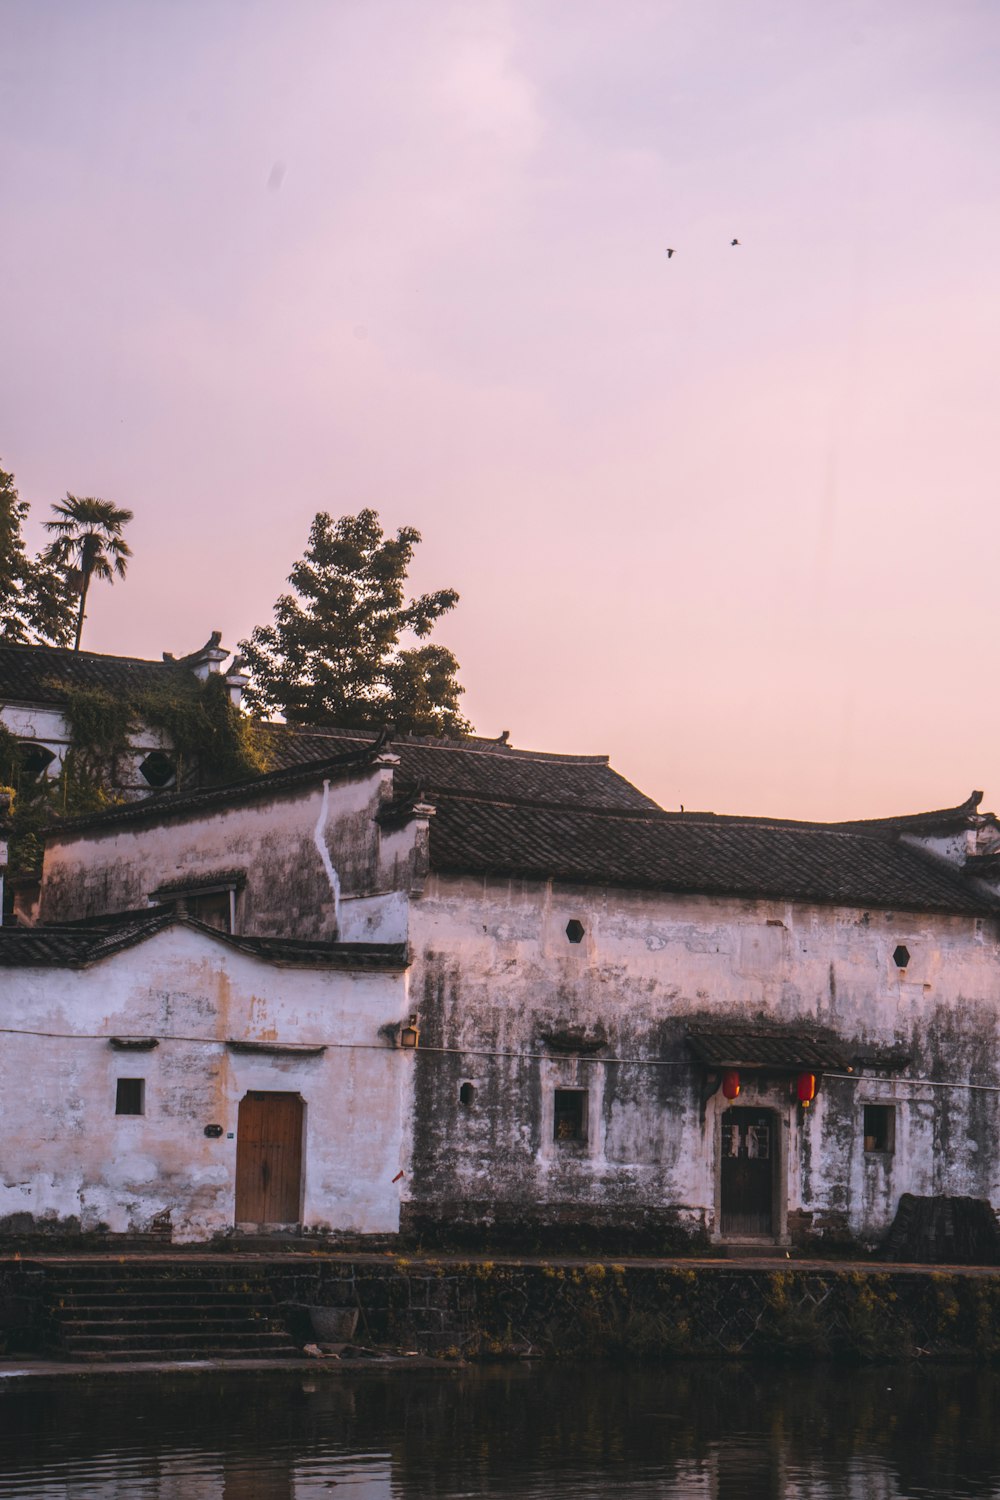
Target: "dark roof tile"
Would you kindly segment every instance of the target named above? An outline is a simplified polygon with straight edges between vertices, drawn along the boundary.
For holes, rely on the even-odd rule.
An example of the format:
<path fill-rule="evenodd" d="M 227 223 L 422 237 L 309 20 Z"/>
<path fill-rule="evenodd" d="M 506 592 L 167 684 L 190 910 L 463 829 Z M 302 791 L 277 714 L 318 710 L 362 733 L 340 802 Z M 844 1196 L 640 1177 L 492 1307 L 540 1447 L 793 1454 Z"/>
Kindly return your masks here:
<path fill-rule="evenodd" d="M 692 1031 L 686 1037 L 688 1046 L 706 1066 L 716 1068 L 758 1068 L 827 1070 L 848 1068 L 848 1050 L 838 1041 L 802 1028 L 788 1027 L 764 1030 L 735 1028 L 728 1030 Z"/>
<path fill-rule="evenodd" d="M 191 919 L 182 919 L 162 909 L 145 914 L 132 913 L 122 919 L 106 919 L 93 925 L 69 924 L 64 926 L 0 927 L 0 967 L 80 968 L 94 964 L 175 925 L 188 927 L 230 948 L 275 965 L 317 969 L 401 971 L 409 962 L 405 944 L 330 943 L 321 941 L 229 935 Z"/>
<path fill-rule="evenodd" d="M 436 812 L 429 822 L 431 867 L 442 872 L 489 874 L 705 894 L 779 898 L 854 906 L 994 914 L 1000 903 L 972 888 L 957 872 L 888 836 L 876 837 L 826 828 L 740 821 L 709 821 L 697 815 L 617 813 L 587 808 L 517 805 L 456 797 L 436 798 Z"/>
<path fill-rule="evenodd" d="M 399 793 L 418 788 L 427 793 L 456 792 L 502 799 L 558 802 L 608 808 L 656 809 L 658 805 L 610 767 L 607 756 L 576 756 L 521 750 L 496 741 L 473 737 L 463 740 L 437 740 L 425 737 L 392 738 L 385 748 L 400 760 L 395 786 Z M 377 737 L 364 731 L 315 730 L 283 725 L 264 725 L 267 746 L 278 766 L 288 766 L 370 746 Z"/>
<path fill-rule="evenodd" d="M 141 915 L 131 914 L 122 920 L 101 922 L 90 927 L 79 925 L 22 928 L 18 927 L 0 927 L 0 967 L 82 967 L 96 962 L 144 940 L 171 925 L 175 919 L 172 914 L 159 911 Z"/>
<path fill-rule="evenodd" d="M 333 943 L 302 939 L 232 935 L 189 921 L 187 925 L 198 928 L 230 947 L 273 964 L 284 966 L 333 969 L 351 971 L 376 969 L 401 972 L 410 965 L 406 944 L 362 943 Z"/>
<path fill-rule="evenodd" d="M 115 694 L 141 692 L 170 680 L 180 670 L 187 670 L 178 664 L 101 654 L 55 647 L 0 645 L 0 702 L 34 703 L 58 705 L 66 701 L 67 690 L 82 688 L 102 688 Z"/>

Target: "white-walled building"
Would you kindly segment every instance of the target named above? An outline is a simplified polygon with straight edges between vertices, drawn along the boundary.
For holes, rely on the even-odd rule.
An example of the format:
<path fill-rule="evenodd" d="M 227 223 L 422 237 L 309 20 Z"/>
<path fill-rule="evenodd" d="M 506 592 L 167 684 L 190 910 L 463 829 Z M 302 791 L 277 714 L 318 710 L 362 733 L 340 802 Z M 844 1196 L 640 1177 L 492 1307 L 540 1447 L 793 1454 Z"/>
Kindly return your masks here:
<path fill-rule="evenodd" d="M 29 750 L 28 774 L 58 778 L 71 746 L 71 733 L 66 702 L 75 690 L 98 690 L 124 700 L 167 687 L 179 670 L 200 681 L 222 673 L 232 700 L 238 707 L 247 678 L 243 673 L 241 661 L 220 645 L 221 633 L 215 631 L 201 649 L 177 660 L 167 652 L 160 661 L 115 656 L 60 647 L 0 644 L 0 723 Z M 118 794 L 131 799 L 176 785 L 176 761 L 168 736 L 155 726 L 140 724 L 132 736 L 129 753 L 110 768 L 113 785 Z"/>
<path fill-rule="evenodd" d="M 242 1224 L 302 1223 L 312 1228 L 364 1234 L 396 1233 L 409 1144 L 402 1125 L 411 1113 L 413 1054 L 396 1045 L 408 1005 L 405 954 L 400 946 L 325 944 L 233 936 L 160 911 L 122 921 L 72 927 L 4 929 L 0 937 L 3 989 L 3 1032 L 0 1047 L 0 1127 L 4 1142 L 0 1195 L 0 1233 L 159 1232 L 179 1241 L 203 1240 Z"/>
<path fill-rule="evenodd" d="M 604 758 L 532 754 L 499 742 L 402 740 L 388 748 L 366 734 L 273 728 L 283 768 L 252 782 L 127 806 L 54 830 L 48 842 L 37 937 L 50 928 L 90 930 L 110 913 L 176 911 L 229 932 L 231 944 L 299 941 L 313 951 L 406 953 L 406 979 L 378 974 L 397 998 L 376 1011 L 420 1041 L 415 1054 L 397 1046 L 401 1031 L 376 1031 L 387 1078 L 400 1079 L 396 1157 L 386 1143 L 382 1093 L 375 1089 L 372 1113 L 351 1115 L 350 1171 L 361 1173 L 369 1131 L 373 1161 L 402 1164 L 393 1190 L 401 1228 L 433 1232 L 605 1232 L 666 1249 L 686 1239 L 875 1242 L 885 1235 L 903 1193 L 976 1196 L 1000 1206 L 998 1017 L 1000 1013 L 999 826 L 973 799 L 952 810 L 864 824 L 820 825 L 664 811 L 613 772 Z M 302 1221 L 308 1227 L 383 1229 L 394 1207 L 370 1213 L 358 1174 L 356 1204 L 349 1206 L 323 1165 L 312 1178 L 311 1152 L 333 1149 L 307 1140 L 302 1159 Z M 191 1216 L 177 1177 L 162 1204 L 195 1235 L 237 1220 L 234 1178 L 219 1181 L 210 1217 Z M 95 1138 L 87 1176 L 115 1180 L 111 1140 Z M 142 988 L 153 939 L 114 960 Z M 269 1092 L 234 1075 L 226 1130 L 244 1090 Z M 230 1042 L 255 1014 L 250 1003 L 227 1023 Z M 199 928 L 183 927 L 185 942 L 221 943 Z M 38 991 L 17 1013 L 24 1028 L 41 1003 Z M 306 1036 L 281 1020 L 279 1041 Z M 101 1199 L 105 1222 L 120 1186 Z"/>

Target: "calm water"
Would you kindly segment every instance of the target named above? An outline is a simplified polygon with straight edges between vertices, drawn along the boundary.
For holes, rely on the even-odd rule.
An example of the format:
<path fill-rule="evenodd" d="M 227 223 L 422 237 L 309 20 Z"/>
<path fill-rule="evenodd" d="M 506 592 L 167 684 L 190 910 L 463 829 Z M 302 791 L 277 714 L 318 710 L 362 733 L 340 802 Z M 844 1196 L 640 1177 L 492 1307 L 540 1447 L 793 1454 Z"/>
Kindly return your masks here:
<path fill-rule="evenodd" d="M 208 1377 L 0 1389 L 0 1496 L 58 1497 L 62 1500 L 209 1500 L 291 1500 L 338 1495 L 341 1500 L 482 1496 L 636 1499 L 704 1496 L 706 1500 L 894 1500 L 898 1497 L 1000 1497 L 1000 1381 L 992 1371 L 916 1368 L 783 1370 L 707 1364 L 653 1372 L 527 1367 L 336 1377 Z"/>

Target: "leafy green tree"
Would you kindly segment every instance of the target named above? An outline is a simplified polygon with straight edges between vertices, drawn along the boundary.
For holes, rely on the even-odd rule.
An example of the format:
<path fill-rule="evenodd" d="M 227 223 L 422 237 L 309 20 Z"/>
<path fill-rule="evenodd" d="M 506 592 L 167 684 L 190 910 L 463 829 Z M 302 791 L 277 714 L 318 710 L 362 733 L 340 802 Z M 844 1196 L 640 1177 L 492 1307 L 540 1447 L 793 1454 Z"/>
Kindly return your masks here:
<path fill-rule="evenodd" d="M 133 519 L 133 512 L 96 497 L 79 497 L 67 492 L 65 502 L 52 505 L 56 518 L 45 523 L 46 529 L 57 534 L 43 555 L 43 561 L 63 570 L 79 586 L 79 601 L 73 650 L 79 650 L 86 609 L 86 601 L 91 579 L 96 577 L 113 583 L 115 574 L 124 579 L 131 550 L 122 535 L 124 526 Z"/>
<path fill-rule="evenodd" d="M 10 644 L 44 644 L 67 645 L 72 637 L 74 604 L 64 578 L 56 568 L 41 559 L 28 556 L 23 540 L 22 526 L 29 512 L 29 504 L 19 498 L 12 474 L 0 469 L 0 641 Z"/>
<path fill-rule="evenodd" d="M 437 619 L 455 606 L 459 595 L 450 588 L 406 600 L 406 577 L 420 534 L 410 526 L 386 536 L 375 511 L 368 509 L 335 521 L 326 513 L 317 514 L 311 526 L 308 548 L 289 576 L 293 592 L 281 595 L 274 606 L 274 625 L 258 626 L 240 647 L 253 676 L 244 700 L 253 709 L 267 713 L 280 712 L 290 722 L 347 727 L 376 727 L 391 721 L 400 732 L 464 735 L 472 728 L 459 712 L 458 664 L 451 652 L 436 644 L 403 650 L 398 643 L 405 632 L 422 639 L 430 634 Z"/>

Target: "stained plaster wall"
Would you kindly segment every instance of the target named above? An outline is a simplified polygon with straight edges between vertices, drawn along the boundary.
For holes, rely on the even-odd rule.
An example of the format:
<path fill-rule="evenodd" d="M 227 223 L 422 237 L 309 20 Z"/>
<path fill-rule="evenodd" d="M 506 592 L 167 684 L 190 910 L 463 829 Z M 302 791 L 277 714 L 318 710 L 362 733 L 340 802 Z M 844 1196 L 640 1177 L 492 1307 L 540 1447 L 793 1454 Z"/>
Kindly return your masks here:
<path fill-rule="evenodd" d="M 513 1218 L 652 1224 L 689 1233 L 717 1234 L 721 1096 L 702 1102 L 702 1077 L 683 1041 L 691 1024 L 762 1017 L 775 1024 L 815 1021 L 852 1045 L 899 1048 L 913 1059 L 904 1077 L 867 1071 L 850 1083 L 827 1079 L 808 1114 L 791 1099 L 789 1078 L 744 1076 L 743 1103 L 775 1109 L 781 1126 L 781 1232 L 877 1238 L 891 1221 L 902 1192 L 970 1194 L 1000 1202 L 997 1093 L 909 1084 L 907 1078 L 997 1086 L 997 935 L 991 922 L 969 918 L 734 900 L 427 875 L 427 818 L 386 826 L 374 817 L 392 797 L 392 759 L 324 789 L 320 783 L 180 821 L 56 840 L 47 855 L 44 917 L 49 921 L 140 905 L 158 883 L 242 866 L 247 872 L 238 930 L 294 936 L 333 936 L 334 898 L 316 843 L 318 830 L 341 883 L 340 937 L 348 941 L 410 941 L 415 960 L 410 989 L 422 1031 L 413 1108 L 404 1129 L 414 1140 L 414 1174 L 406 1211 L 415 1218 Z M 553 1141 L 553 1091 L 559 1086 L 587 1090 L 589 1139 L 581 1145 Z M 896 1105 L 895 1152 L 864 1152 L 863 1104 Z M 568 1025 L 608 1036 L 595 1056 L 553 1053 L 542 1033 Z M 585 927 L 581 944 L 568 943 L 565 925 L 574 917 Z M 891 956 L 902 943 L 912 957 L 902 973 Z M 459 1103 L 463 1082 L 476 1090 L 472 1104 Z"/>
<path fill-rule="evenodd" d="M 404 1019 L 409 1010 L 405 974 L 279 968 L 235 952 L 220 941 L 180 925 L 86 969 L 14 969 L 4 973 L 4 1026 L 9 1029 L 0 1048 L 0 1126 L 4 1142 L 0 1176 L 0 1230 L 109 1228 L 113 1233 L 147 1229 L 157 1216 L 169 1214 L 176 1241 L 200 1240 L 233 1225 L 238 1106 L 248 1090 L 297 1091 L 305 1102 L 302 1223 L 312 1228 L 389 1233 L 398 1227 L 400 1186 L 392 1180 L 409 1165 L 402 1120 L 409 1115 L 413 1057 L 389 1044 L 378 1028 Z M 232 1038 L 267 1042 L 327 1044 L 319 1057 L 235 1053 L 225 1043 Z M 115 1116 L 116 1081 L 118 1077 L 145 1078 L 146 1111 L 143 1116 Z M 159 1046 L 148 1052 L 115 1051 L 108 1036 L 156 1036 Z M 221 1139 L 205 1138 L 206 1124 L 222 1125 Z"/>
<path fill-rule="evenodd" d="M 878 911 L 433 876 L 411 912 L 412 990 L 422 1026 L 414 1109 L 414 1177 L 408 1213 L 418 1220 L 442 1216 L 674 1226 L 683 1231 L 717 1234 L 721 1093 L 701 1105 L 702 1076 L 683 1040 L 690 1025 L 761 1018 L 773 1024 L 816 1023 L 853 1046 L 901 1049 L 913 1060 L 902 1076 L 864 1068 L 853 1082 L 825 1081 L 809 1112 L 797 1106 L 788 1076 L 761 1081 L 744 1072 L 741 1103 L 775 1109 L 781 1122 L 783 1172 L 787 1180 L 779 1228 L 799 1238 L 818 1232 L 872 1241 L 888 1228 L 902 1192 L 987 1196 L 1000 1208 L 999 1093 L 907 1085 L 905 1078 L 1000 1087 L 998 942 L 993 923 L 970 917 Z M 590 1127 L 586 1144 L 553 1140 L 553 1090 L 559 1086 L 587 1090 Z M 896 1105 L 895 1153 L 864 1152 L 863 1104 Z M 563 1027 L 608 1037 L 595 1056 L 557 1054 L 541 1038 Z M 565 929 L 573 917 L 586 929 L 582 943 L 569 943 Z M 892 960 L 901 943 L 912 955 L 904 972 Z M 459 1102 L 465 1081 L 476 1089 L 472 1105 Z"/>
<path fill-rule="evenodd" d="M 156 821 L 56 832 L 46 846 L 40 920 L 51 923 L 144 907 L 159 886 L 237 869 L 246 876 L 237 904 L 237 932 L 320 940 L 338 935 L 336 884 L 343 899 L 340 935 L 344 941 L 405 941 L 406 905 L 401 898 L 418 879 L 425 857 L 418 823 L 381 831 L 374 814 L 392 796 L 392 765 L 382 764 L 324 787 L 321 779 L 242 802 L 210 806 Z M 326 849 L 332 870 L 326 868 L 319 846 Z M 355 908 L 353 898 L 361 896 L 365 904 Z"/>

